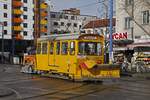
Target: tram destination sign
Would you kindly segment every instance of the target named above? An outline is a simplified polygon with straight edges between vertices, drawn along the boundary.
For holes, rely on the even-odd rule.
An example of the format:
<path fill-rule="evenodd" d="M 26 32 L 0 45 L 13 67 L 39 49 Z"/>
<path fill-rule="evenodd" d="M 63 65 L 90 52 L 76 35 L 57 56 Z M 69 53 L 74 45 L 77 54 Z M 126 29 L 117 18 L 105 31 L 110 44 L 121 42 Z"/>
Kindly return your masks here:
<path fill-rule="evenodd" d="M 84 35 L 79 37 L 79 39 L 86 40 L 96 40 L 100 38 L 100 37 L 101 36 L 92 34 L 90 35 Z"/>

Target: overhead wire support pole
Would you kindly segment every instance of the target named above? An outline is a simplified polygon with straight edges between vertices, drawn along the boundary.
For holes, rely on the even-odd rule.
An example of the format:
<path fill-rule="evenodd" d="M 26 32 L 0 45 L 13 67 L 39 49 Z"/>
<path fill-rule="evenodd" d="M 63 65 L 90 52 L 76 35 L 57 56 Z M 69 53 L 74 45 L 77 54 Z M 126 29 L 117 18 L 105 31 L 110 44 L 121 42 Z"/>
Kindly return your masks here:
<path fill-rule="evenodd" d="M 2 27 L 2 46 L 1 49 L 2 47 L 1 52 L 1 63 L 4 63 L 4 24 L 5 23 L 1 22 L 0 23 Z"/>
<path fill-rule="evenodd" d="M 113 18 L 113 0 L 109 0 L 109 30 L 110 36 L 109 40 L 110 38 L 109 43 L 109 47 L 110 45 L 109 52 L 109 63 L 112 64 L 113 62 L 113 41 L 112 36 L 113 30 L 112 32 L 113 24 L 112 22 Z"/>

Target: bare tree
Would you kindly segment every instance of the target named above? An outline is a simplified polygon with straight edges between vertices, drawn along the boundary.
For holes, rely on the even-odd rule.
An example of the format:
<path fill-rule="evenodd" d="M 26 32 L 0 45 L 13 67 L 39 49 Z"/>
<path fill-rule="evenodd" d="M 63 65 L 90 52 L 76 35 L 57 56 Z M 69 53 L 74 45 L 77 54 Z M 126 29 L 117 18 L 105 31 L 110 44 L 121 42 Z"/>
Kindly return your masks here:
<path fill-rule="evenodd" d="M 122 2 L 121 6 L 124 7 L 120 9 L 124 10 L 129 16 L 130 17 L 131 17 L 133 22 L 141 29 L 143 30 L 143 32 L 149 36 L 150 36 L 150 28 L 148 29 L 144 27 L 141 23 L 140 24 L 137 18 L 136 20 L 136 17 L 134 15 L 134 10 L 135 12 L 138 8 L 139 7 L 150 9 L 150 0 L 133 0 L 132 4 L 129 8 L 125 3 L 126 2 Z"/>

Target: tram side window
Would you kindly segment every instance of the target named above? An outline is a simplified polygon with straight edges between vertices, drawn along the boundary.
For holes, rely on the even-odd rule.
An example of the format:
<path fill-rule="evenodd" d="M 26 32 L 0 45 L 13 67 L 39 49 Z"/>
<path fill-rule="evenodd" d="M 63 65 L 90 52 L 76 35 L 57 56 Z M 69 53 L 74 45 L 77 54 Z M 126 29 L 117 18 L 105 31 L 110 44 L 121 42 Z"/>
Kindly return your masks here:
<path fill-rule="evenodd" d="M 42 54 L 47 54 L 47 43 L 43 43 L 42 46 Z"/>
<path fill-rule="evenodd" d="M 74 55 L 75 53 L 75 42 L 70 42 L 70 55 Z"/>
<path fill-rule="evenodd" d="M 98 43 L 97 46 L 97 55 L 102 55 L 102 47 L 100 43 Z"/>
<path fill-rule="evenodd" d="M 56 54 L 59 55 L 60 53 L 60 42 L 57 42 L 56 47 L 57 47 L 56 50 Z"/>
<path fill-rule="evenodd" d="M 68 42 L 62 42 L 62 50 L 61 48 L 62 51 L 60 52 L 64 55 L 67 55 L 69 53 L 67 52 L 68 46 Z"/>
<path fill-rule="evenodd" d="M 40 54 L 41 52 L 41 43 L 38 43 L 37 46 L 37 54 Z"/>
<path fill-rule="evenodd" d="M 54 50 L 54 43 L 52 41 L 50 44 L 50 54 L 53 54 Z"/>

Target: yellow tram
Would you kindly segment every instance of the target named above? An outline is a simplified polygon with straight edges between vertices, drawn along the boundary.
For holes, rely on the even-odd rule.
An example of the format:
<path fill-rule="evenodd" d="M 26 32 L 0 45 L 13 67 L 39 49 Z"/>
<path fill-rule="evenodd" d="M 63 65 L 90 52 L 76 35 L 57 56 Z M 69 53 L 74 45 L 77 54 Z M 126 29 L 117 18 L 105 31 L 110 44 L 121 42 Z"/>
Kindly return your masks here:
<path fill-rule="evenodd" d="M 104 65 L 104 46 L 103 48 L 104 42 L 104 38 L 102 35 L 96 34 L 66 34 L 64 35 L 52 35 L 48 37 L 43 37 L 38 39 L 37 41 L 36 58 L 36 62 L 34 68 L 34 70 L 39 71 L 44 73 L 48 73 L 48 75 L 60 77 L 65 77 L 69 79 L 78 80 L 84 80 L 112 78 L 119 78 L 120 72 L 119 67 L 115 66 Z"/>

